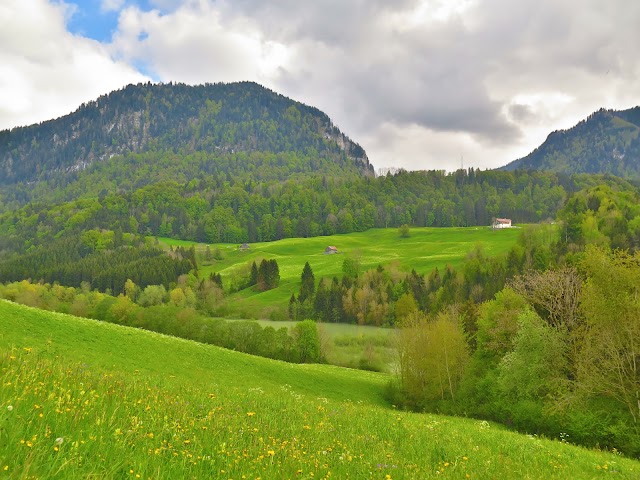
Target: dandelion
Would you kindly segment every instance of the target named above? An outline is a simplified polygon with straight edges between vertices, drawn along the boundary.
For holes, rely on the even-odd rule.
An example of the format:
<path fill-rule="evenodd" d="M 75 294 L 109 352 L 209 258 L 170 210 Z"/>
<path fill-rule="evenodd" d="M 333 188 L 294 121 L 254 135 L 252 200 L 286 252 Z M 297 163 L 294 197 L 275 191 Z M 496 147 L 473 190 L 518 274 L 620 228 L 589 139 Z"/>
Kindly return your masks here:
<path fill-rule="evenodd" d="M 255 416 L 255 412 L 247 412 L 247 416 L 250 417 Z"/>
<path fill-rule="evenodd" d="M 268 453 L 269 456 L 273 456 L 275 455 L 275 451 L 271 450 L 269 450 Z"/>
<path fill-rule="evenodd" d="M 8 411 L 12 411 L 13 410 L 13 406 L 12 405 L 8 405 L 7 408 Z"/>

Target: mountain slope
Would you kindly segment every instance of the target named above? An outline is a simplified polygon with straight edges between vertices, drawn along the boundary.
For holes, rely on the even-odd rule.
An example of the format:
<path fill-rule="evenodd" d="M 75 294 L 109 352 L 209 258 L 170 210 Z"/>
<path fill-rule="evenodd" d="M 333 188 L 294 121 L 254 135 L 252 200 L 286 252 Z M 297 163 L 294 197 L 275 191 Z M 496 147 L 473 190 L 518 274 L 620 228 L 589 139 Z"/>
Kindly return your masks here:
<path fill-rule="evenodd" d="M 525 169 L 546 170 L 567 174 L 580 173 L 607 173 L 630 179 L 640 179 L 640 106 L 622 111 L 600 109 L 570 129 L 551 132 L 543 144 L 527 156 L 512 162 L 501 168 L 505 170 Z"/>
<path fill-rule="evenodd" d="M 41 180 L 57 174 L 80 171 L 95 162 L 130 153 L 163 152 L 185 155 L 200 152 L 206 154 L 211 162 L 226 155 L 242 152 L 296 153 L 338 163 L 366 174 L 372 174 L 372 168 L 363 149 L 339 131 L 327 115 L 317 109 L 294 101 L 251 82 L 189 86 L 182 84 L 145 84 L 131 85 L 85 104 L 69 115 L 35 125 L 0 131 L 0 185 Z"/>

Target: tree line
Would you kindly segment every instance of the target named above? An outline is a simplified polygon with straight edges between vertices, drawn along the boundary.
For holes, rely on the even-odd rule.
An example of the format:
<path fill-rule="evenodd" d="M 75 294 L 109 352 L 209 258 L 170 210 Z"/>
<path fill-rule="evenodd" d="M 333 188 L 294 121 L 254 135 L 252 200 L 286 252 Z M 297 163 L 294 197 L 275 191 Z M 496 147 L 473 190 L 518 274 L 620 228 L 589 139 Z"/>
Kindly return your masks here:
<path fill-rule="evenodd" d="M 142 288 L 129 279 L 126 282 L 125 293 L 115 296 L 94 290 L 85 282 L 78 288 L 46 283 L 32 283 L 26 280 L 0 285 L 0 297 L 23 304 L 46 310 L 68 313 L 78 316 L 134 327 L 201 342 L 260 356 L 296 363 L 315 363 L 323 361 L 319 336 L 315 322 L 309 320 L 299 322 L 291 328 L 261 327 L 257 322 L 237 320 L 226 321 L 208 316 L 205 312 L 213 306 L 222 294 L 215 281 L 208 279 L 200 281 L 192 275 L 182 275 L 173 288 L 167 289 L 162 285 L 149 285 Z"/>

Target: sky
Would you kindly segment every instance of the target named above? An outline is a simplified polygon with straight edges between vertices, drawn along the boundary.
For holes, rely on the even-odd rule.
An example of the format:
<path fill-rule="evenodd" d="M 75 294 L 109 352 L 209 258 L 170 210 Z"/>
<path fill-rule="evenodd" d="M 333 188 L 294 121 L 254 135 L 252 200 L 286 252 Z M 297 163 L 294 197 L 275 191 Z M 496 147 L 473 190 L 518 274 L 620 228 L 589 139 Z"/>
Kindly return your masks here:
<path fill-rule="evenodd" d="M 68 114 L 84 103 L 131 83 L 172 81 L 193 84 L 250 80 L 326 112 L 343 132 L 361 145 L 376 169 L 391 167 L 418 170 L 498 167 L 524 156 L 540 145 L 551 131 L 569 128 L 600 108 L 625 109 L 640 105 L 640 2 L 634 0 L 104 0 L 0 0 L 0 130 L 31 124 Z"/>

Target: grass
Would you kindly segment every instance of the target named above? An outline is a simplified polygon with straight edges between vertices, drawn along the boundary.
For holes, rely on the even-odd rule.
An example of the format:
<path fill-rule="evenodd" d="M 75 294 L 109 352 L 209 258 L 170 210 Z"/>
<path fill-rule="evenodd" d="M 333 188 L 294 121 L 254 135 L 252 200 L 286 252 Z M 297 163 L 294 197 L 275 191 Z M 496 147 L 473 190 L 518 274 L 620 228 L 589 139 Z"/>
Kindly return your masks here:
<path fill-rule="evenodd" d="M 342 263 L 345 257 L 359 258 L 362 272 L 381 265 L 405 271 L 415 270 L 421 274 L 428 274 L 436 267 L 441 269 L 450 264 L 455 267 L 460 266 L 466 256 L 476 245 L 481 244 L 488 256 L 506 254 L 515 243 L 520 233 L 519 229 L 492 230 L 486 227 L 468 227 L 464 228 L 411 228 L 410 238 L 401 238 L 397 229 L 372 229 L 365 232 L 310 238 L 291 238 L 278 241 L 251 244 L 249 251 L 241 251 L 236 244 L 210 244 L 211 252 L 217 247 L 222 252 L 223 260 L 203 261 L 206 245 L 166 238 L 159 239 L 166 245 L 189 247 L 195 244 L 201 266 L 201 274 L 206 275 L 214 271 L 221 274 L 224 285 L 228 286 L 232 278 L 241 274 L 251 262 L 262 259 L 277 259 L 280 271 L 280 284 L 278 288 L 264 292 L 247 289 L 230 296 L 227 302 L 227 310 L 229 315 L 241 318 L 269 318 L 271 312 L 278 312 L 282 317 L 291 294 L 299 292 L 301 272 L 306 261 L 310 264 L 317 282 L 324 277 L 341 276 Z M 324 255 L 327 245 L 335 245 L 341 253 L 332 255 Z"/>
<path fill-rule="evenodd" d="M 640 463 L 612 453 L 588 450 L 560 442 L 513 433 L 487 422 L 397 411 L 384 403 L 382 392 L 388 376 L 320 365 L 290 365 L 137 330 L 0 302 L 0 478 L 231 478 L 396 478 L 480 478 L 639 478 Z"/>

